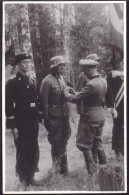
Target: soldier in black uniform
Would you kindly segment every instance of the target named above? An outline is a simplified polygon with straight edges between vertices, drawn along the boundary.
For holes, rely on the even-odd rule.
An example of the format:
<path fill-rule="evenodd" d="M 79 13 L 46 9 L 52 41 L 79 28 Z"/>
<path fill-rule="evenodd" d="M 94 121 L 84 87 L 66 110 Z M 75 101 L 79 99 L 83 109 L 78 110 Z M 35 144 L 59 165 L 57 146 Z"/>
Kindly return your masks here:
<path fill-rule="evenodd" d="M 32 184 L 34 180 L 34 173 L 39 171 L 38 165 L 39 159 L 39 149 L 38 140 L 39 126 L 38 121 L 39 117 L 38 108 L 39 106 L 37 90 L 36 78 L 32 77 L 28 74 L 29 67 L 31 63 L 31 56 L 27 53 L 21 52 L 15 56 L 15 64 L 18 66 L 19 70 L 16 75 L 14 75 L 7 81 L 6 86 L 6 116 L 7 118 L 6 123 L 7 129 L 11 129 L 16 147 L 16 172 L 19 177 L 20 181 L 27 185 Z"/>
<path fill-rule="evenodd" d="M 104 111 L 102 104 L 104 98 L 107 90 L 107 85 L 106 80 L 100 77 L 97 72 L 96 67 L 99 64 L 96 61 L 88 59 L 83 59 L 85 60 L 80 60 L 79 64 L 84 64 L 82 65 L 86 67 L 85 68 L 84 72 L 86 75 L 90 80 L 81 91 L 82 92 L 76 92 L 76 95 L 71 95 L 69 92 L 69 87 L 66 87 L 64 91 L 64 95 L 67 99 L 69 101 L 73 103 L 77 103 L 83 101 L 83 112 L 80 117 L 80 120 L 78 128 L 77 139 L 76 144 L 79 149 L 83 152 L 85 160 L 89 175 L 93 176 L 95 167 L 94 163 L 92 151 L 93 146 L 96 149 L 100 164 L 106 164 L 106 158 L 104 150 L 102 144 L 102 138 L 104 122 L 105 122 Z"/>
<path fill-rule="evenodd" d="M 44 124 L 48 132 L 48 140 L 51 145 L 51 154 L 53 163 L 53 167 L 56 172 L 61 174 L 66 175 L 68 174 L 67 155 L 67 144 L 69 139 L 71 135 L 71 130 L 69 120 L 69 112 L 67 103 L 65 99 L 64 98 L 63 91 L 66 85 L 68 84 L 66 80 L 62 75 L 63 69 L 64 64 L 65 66 L 65 61 L 62 56 L 54 56 L 50 61 L 51 65 L 50 66 L 51 74 L 44 78 L 41 84 L 40 91 L 41 99 L 43 108 L 44 118 Z"/>
<path fill-rule="evenodd" d="M 106 97 L 106 103 L 109 108 L 111 108 L 111 113 L 113 117 L 113 121 L 114 123 L 113 127 L 112 142 L 112 149 L 115 150 L 116 158 L 119 161 L 123 160 L 124 150 L 124 84 L 123 69 L 123 65 L 120 66 L 118 70 L 114 70 L 109 73 L 108 72 L 107 79 L 108 87 Z"/>

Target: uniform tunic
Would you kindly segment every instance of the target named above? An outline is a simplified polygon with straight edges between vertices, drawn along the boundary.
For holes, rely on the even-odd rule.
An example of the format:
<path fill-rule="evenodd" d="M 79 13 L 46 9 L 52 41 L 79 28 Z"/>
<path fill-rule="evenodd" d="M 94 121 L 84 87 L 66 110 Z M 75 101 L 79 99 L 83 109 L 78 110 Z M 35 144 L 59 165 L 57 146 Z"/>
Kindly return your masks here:
<path fill-rule="evenodd" d="M 78 128 L 77 139 L 76 144 L 79 149 L 83 152 L 87 151 L 92 149 L 92 147 L 96 148 L 96 150 L 101 150 L 102 148 L 102 142 L 101 138 L 102 136 L 104 123 L 105 119 L 104 114 L 104 110 L 102 106 L 102 103 L 106 93 L 107 87 L 106 80 L 102 78 L 98 75 L 96 75 L 91 78 L 91 79 L 80 92 L 79 91 L 77 95 L 71 95 L 69 99 L 70 102 L 77 103 L 81 101 L 83 101 L 83 107 L 84 113 L 81 114 Z"/>
<path fill-rule="evenodd" d="M 39 156 L 38 135 L 39 130 L 38 119 L 38 105 L 37 90 L 37 86 L 35 78 L 27 77 L 23 76 L 19 71 L 17 75 L 10 78 L 6 84 L 6 114 L 7 118 L 6 122 L 7 128 L 11 129 L 16 128 L 18 129 L 18 139 L 15 143 L 17 151 L 16 152 L 16 171 L 19 175 L 21 178 L 35 173 L 38 169 Z"/>
<path fill-rule="evenodd" d="M 123 155 L 124 151 L 124 96 L 123 96 L 117 108 L 116 108 L 118 115 L 119 116 L 115 119 L 113 119 L 114 124 L 113 128 L 112 141 L 112 148 L 113 150 L 122 152 Z M 115 98 L 117 94 L 120 89 L 123 82 L 123 78 L 119 76 L 112 78 L 112 72 L 110 72 L 107 77 L 108 87 L 106 97 L 106 103 L 108 107 L 114 107 L 115 99 Z"/>
<path fill-rule="evenodd" d="M 48 140 L 52 145 L 59 146 L 67 145 L 67 141 L 69 140 L 71 134 L 71 130 L 69 120 L 69 111 L 67 103 L 64 98 L 63 93 L 63 89 L 66 84 L 67 84 L 65 79 L 63 78 L 65 77 L 60 76 L 61 79 L 63 79 L 61 83 L 59 80 L 59 78 L 57 78 L 54 76 L 50 74 L 44 79 L 43 80 L 41 84 L 40 91 L 41 98 L 43 109 L 45 126 L 48 131 Z M 64 83 L 64 86 L 62 86 L 62 83 Z"/>

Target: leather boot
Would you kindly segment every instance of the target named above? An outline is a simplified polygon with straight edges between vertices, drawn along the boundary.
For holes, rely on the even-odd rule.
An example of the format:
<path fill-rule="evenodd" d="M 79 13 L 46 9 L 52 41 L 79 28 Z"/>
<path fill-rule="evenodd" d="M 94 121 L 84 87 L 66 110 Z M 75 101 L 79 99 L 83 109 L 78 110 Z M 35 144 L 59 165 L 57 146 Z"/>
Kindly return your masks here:
<path fill-rule="evenodd" d="M 96 150 L 92 148 L 93 158 L 95 163 L 98 163 L 98 155 Z"/>
<path fill-rule="evenodd" d="M 97 151 L 98 153 L 98 157 L 100 165 L 101 164 L 106 164 L 106 157 L 105 153 L 103 149 Z"/>
<path fill-rule="evenodd" d="M 60 162 L 61 158 L 60 160 L 61 154 L 60 148 L 58 148 L 54 146 L 54 148 L 52 145 L 51 149 L 51 153 L 53 165 L 52 164 L 54 171 L 57 171 L 55 172 L 60 173 Z"/>
<path fill-rule="evenodd" d="M 91 150 L 89 150 L 84 152 L 83 153 L 84 157 L 86 164 L 86 165 L 88 172 L 89 176 L 93 176 L 95 171 L 95 164 L 93 159 L 93 155 Z"/>
<path fill-rule="evenodd" d="M 60 167 L 60 174 L 64 174 L 62 175 L 67 176 L 69 172 L 68 169 L 67 155 L 67 154 L 66 150 L 63 150 L 61 154 Z"/>

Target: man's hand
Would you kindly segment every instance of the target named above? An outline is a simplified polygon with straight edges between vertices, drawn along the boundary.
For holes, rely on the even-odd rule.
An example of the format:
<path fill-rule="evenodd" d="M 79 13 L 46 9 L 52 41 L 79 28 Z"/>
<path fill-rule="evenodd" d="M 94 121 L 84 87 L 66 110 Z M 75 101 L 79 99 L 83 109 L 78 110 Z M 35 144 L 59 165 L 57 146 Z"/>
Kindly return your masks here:
<path fill-rule="evenodd" d="M 71 93 L 69 91 L 74 89 L 68 86 L 66 86 L 64 90 L 64 96 L 65 98 L 69 98 L 71 95 Z"/>
<path fill-rule="evenodd" d="M 70 93 L 74 95 L 76 94 L 75 90 L 72 88 L 70 88 L 69 90 L 69 94 Z"/>
<path fill-rule="evenodd" d="M 114 78 L 118 76 L 123 76 L 123 73 L 120 71 L 115 70 L 113 71 L 112 72 L 112 78 Z"/>
<path fill-rule="evenodd" d="M 11 130 L 12 134 L 14 138 L 14 141 L 17 142 L 18 140 L 18 129 L 16 128 L 12 129 Z"/>
<path fill-rule="evenodd" d="M 116 119 L 118 115 L 118 114 L 115 108 L 113 108 L 112 110 L 111 108 L 111 113 L 113 118 Z"/>

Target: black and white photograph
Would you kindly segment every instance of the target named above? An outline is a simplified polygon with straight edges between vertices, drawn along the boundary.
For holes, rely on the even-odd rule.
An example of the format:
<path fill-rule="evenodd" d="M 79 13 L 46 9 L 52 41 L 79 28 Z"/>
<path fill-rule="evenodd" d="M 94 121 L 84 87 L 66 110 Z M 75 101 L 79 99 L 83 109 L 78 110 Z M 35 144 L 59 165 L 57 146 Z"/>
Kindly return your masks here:
<path fill-rule="evenodd" d="M 126 35 L 126 1 L 3 1 L 2 10 L 2 122 L 2 194 L 27 194 L 31 193 L 38 194 L 59 194 L 116 193 L 127 193 L 127 132 L 126 109 L 127 105 L 126 98 L 126 48 L 127 44 Z"/>

